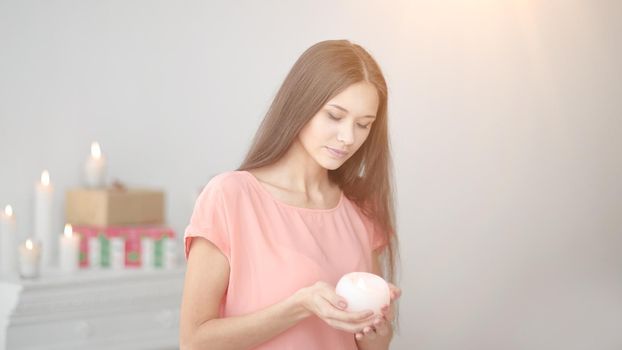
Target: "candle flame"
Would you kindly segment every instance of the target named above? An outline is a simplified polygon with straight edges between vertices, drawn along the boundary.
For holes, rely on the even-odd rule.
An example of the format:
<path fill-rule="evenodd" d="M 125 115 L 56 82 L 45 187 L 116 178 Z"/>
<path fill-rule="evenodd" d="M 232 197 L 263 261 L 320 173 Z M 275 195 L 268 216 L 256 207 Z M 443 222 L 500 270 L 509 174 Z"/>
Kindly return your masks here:
<path fill-rule="evenodd" d="M 44 170 L 41 175 L 41 184 L 45 186 L 48 186 L 50 183 L 50 175 L 48 171 L 49 170 Z"/>
<path fill-rule="evenodd" d="M 102 158 L 101 157 L 101 150 L 100 146 L 98 142 L 93 142 L 91 145 L 91 156 L 96 159 Z"/>
<path fill-rule="evenodd" d="M 33 249 L 33 242 L 29 239 L 27 239 L 25 243 L 26 249 L 31 250 Z"/>
<path fill-rule="evenodd" d="M 70 224 L 66 224 L 64 229 L 64 233 L 65 237 L 72 237 L 73 233 L 72 226 Z"/>
<path fill-rule="evenodd" d="M 13 214 L 13 210 L 11 205 L 7 205 L 5 208 L 5 214 L 6 216 L 11 217 Z"/>

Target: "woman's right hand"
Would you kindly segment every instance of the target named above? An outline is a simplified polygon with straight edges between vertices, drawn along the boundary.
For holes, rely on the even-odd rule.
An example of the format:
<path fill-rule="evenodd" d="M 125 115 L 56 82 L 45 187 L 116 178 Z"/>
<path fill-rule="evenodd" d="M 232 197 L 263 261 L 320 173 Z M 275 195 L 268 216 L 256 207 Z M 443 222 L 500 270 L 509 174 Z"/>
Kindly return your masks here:
<path fill-rule="evenodd" d="M 342 297 L 336 294 L 334 287 L 323 281 L 319 281 L 312 285 L 301 289 L 297 292 L 301 303 L 304 308 L 321 319 L 333 328 L 352 333 L 362 332 L 364 328 L 373 324 L 374 318 L 374 312 L 370 310 L 357 312 L 344 311 L 347 307 L 347 301 Z"/>

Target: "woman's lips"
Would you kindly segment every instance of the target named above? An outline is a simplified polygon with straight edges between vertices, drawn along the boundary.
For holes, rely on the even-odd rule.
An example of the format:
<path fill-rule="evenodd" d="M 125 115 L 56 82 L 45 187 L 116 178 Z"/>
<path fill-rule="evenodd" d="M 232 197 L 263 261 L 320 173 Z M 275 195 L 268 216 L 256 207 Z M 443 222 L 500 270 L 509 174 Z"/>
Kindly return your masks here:
<path fill-rule="evenodd" d="M 329 153 L 335 157 L 340 158 L 346 157 L 345 156 L 349 153 L 341 151 L 340 151 L 336 149 L 326 146 L 327 149 Z"/>

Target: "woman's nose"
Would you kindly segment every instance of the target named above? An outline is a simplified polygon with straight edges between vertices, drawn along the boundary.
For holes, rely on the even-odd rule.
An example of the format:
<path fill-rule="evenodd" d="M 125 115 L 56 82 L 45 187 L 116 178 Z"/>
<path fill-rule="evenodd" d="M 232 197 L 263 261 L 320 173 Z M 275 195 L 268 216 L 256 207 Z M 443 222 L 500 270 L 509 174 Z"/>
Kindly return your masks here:
<path fill-rule="evenodd" d="M 337 136 L 337 140 L 340 142 L 344 143 L 345 145 L 349 145 L 353 144 L 354 140 L 354 137 L 353 126 L 351 126 L 345 125 L 344 127 L 340 128 Z"/>

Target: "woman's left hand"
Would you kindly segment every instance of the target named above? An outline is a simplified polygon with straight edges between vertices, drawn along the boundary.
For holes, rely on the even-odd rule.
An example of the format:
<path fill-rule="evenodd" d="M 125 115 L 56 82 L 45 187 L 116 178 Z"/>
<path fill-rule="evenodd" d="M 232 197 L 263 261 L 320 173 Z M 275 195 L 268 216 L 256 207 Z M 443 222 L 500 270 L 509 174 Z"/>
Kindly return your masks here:
<path fill-rule="evenodd" d="M 385 305 L 382 309 L 382 316 L 377 316 L 377 318 L 374 322 L 373 326 L 369 326 L 364 329 L 362 333 L 360 332 L 355 334 L 355 339 L 358 341 L 362 341 L 363 339 L 367 339 L 371 340 L 376 338 L 378 336 L 384 336 L 388 334 L 392 322 L 394 318 L 393 301 L 397 299 L 401 296 L 401 289 L 390 283 L 388 283 L 390 291 L 390 305 Z"/>

